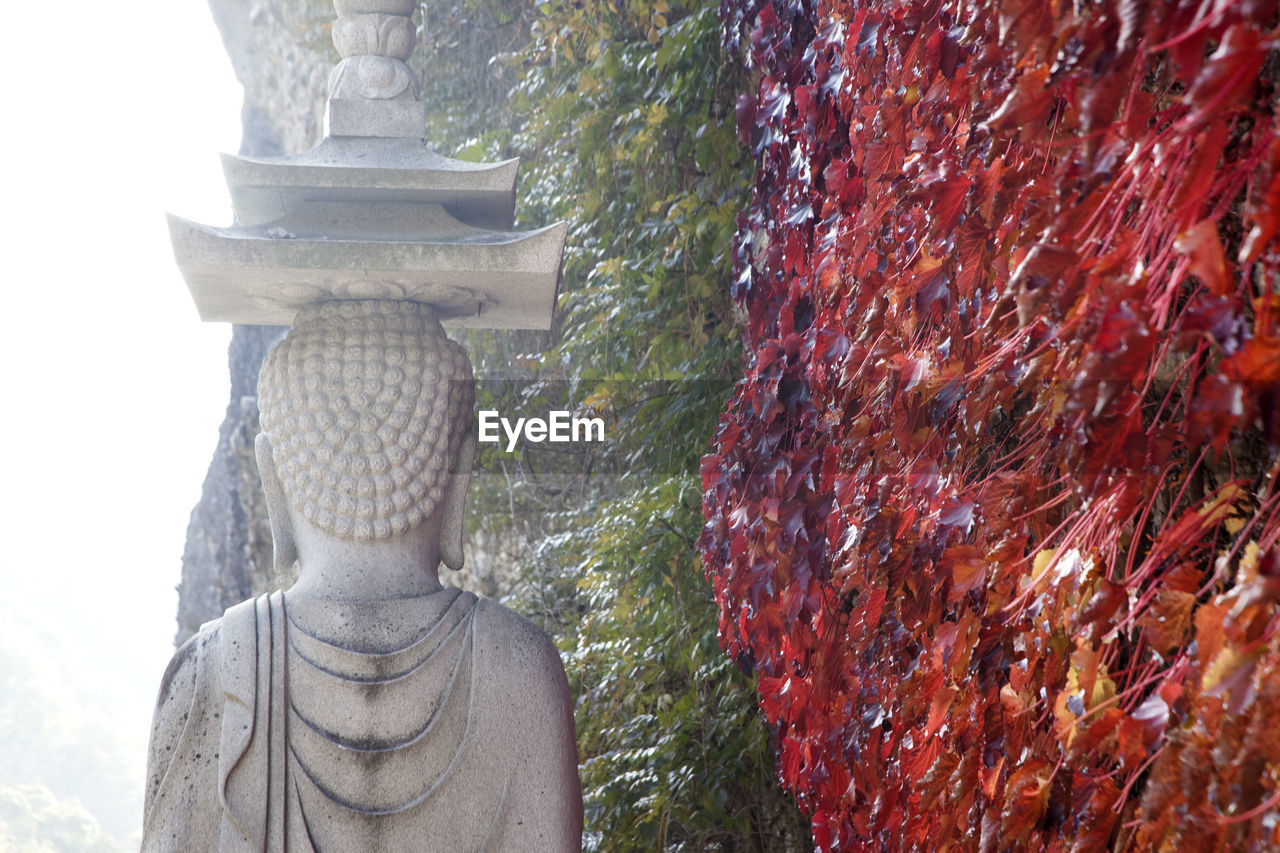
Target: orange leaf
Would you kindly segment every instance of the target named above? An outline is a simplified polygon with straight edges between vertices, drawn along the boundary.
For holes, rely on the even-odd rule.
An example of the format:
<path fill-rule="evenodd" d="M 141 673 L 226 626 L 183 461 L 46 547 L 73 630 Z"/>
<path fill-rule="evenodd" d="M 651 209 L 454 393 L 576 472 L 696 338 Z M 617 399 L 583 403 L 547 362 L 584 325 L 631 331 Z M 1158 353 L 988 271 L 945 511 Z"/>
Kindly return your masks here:
<path fill-rule="evenodd" d="M 1201 606 L 1195 613 L 1194 619 L 1196 630 L 1197 655 L 1202 673 L 1207 671 L 1208 667 L 1221 650 L 1225 642 L 1224 622 L 1229 609 L 1228 605 L 1212 602 Z"/>
<path fill-rule="evenodd" d="M 1013 90 L 1001 105 L 991 116 L 987 123 L 993 131 L 1002 131 L 1033 126 L 1043 126 L 1051 100 L 1051 90 L 1047 88 L 1049 69 L 1047 65 L 1040 65 L 1026 71 L 1018 78 Z"/>
<path fill-rule="evenodd" d="M 934 692 L 926 730 L 926 737 L 932 737 L 941 726 L 944 718 L 957 692 L 956 688 L 944 687 Z"/>
<path fill-rule="evenodd" d="M 1076 829 L 1077 834 L 1071 848 L 1071 853 L 1099 853 L 1111 849 L 1110 844 L 1112 829 L 1119 816 L 1115 806 L 1121 790 L 1109 778 L 1103 777 L 1094 782 L 1097 786 L 1079 820 Z"/>
<path fill-rule="evenodd" d="M 1111 706 L 1104 710 L 1098 719 L 1077 732 L 1076 736 L 1072 741 L 1069 754 L 1074 758 L 1084 756 L 1093 756 L 1100 748 L 1108 738 L 1114 735 L 1117 725 L 1124 716 L 1124 712 L 1117 707 Z"/>
<path fill-rule="evenodd" d="M 1013 773 L 1007 786 L 1007 797 L 1001 817 L 1001 847 L 1021 847 L 1027 836 L 1044 815 L 1050 791 L 1051 769 L 1047 763 L 1030 758 Z"/>
<path fill-rule="evenodd" d="M 1001 754 L 994 764 L 989 768 L 982 768 L 980 771 L 982 790 L 988 801 L 994 798 L 996 789 L 1006 757 Z"/>
<path fill-rule="evenodd" d="M 1222 372 L 1233 379 L 1261 383 L 1273 386 L 1280 381 L 1280 338 L 1268 336 L 1255 338 L 1249 341 L 1236 353 L 1223 361 Z"/>
<path fill-rule="evenodd" d="M 942 558 L 942 567 L 950 569 L 953 582 L 948 598 L 949 603 L 954 604 L 962 600 L 969 591 L 978 587 L 985 582 L 987 563 L 977 548 L 969 545 L 956 545 L 947 549 Z"/>
<path fill-rule="evenodd" d="M 1216 295 L 1228 295 L 1232 289 L 1232 282 L 1228 271 L 1225 257 L 1216 222 L 1210 219 L 1206 219 L 1189 228 L 1177 237 L 1174 244 L 1175 250 L 1189 258 L 1191 273 L 1199 278 Z"/>
<path fill-rule="evenodd" d="M 1174 648 L 1184 645 L 1188 637 L 1191 625 L 1191 615 L 1196 599 L 1194 594 L 1166 587 L 1159 590 L 1150 608 L 1143 615 L 1141 622 L 1149 642 L 1161 655 L 1165 655 Z"/>
<path fill-rule="evenodd" d="M 977 205 L 983 218 L 989 222 L 992 218 L 993 212 L 993 207 L 996 195 L 1003 185 L 1003 178 L 1006 168 L 1003 158 L 997 156 L 988 167 L 980 173 L 978 180 Z"/>

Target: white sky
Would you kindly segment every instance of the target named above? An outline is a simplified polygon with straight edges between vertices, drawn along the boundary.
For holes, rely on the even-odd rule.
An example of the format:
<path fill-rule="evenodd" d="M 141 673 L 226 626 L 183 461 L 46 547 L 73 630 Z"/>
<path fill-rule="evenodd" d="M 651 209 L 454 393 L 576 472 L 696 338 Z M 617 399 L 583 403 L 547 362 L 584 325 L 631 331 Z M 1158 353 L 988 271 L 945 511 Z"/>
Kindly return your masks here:
<path fill-rule="evenodd" d="M 0 630 L 21 633 L 35 653 L 58 655 L 87 714 L 116 716 L 137 757 L 139 791 L 154 693 L 172 650 L 180 563 L 188 515 L 197 499 L 227 399 L 226 349 L 230 326 L 201 323 L 173 261 L 164 218 L 166 209 L 210 224 L 228 224 L 231 217 L 216 155 L 238 148 L 241 95 L 204 0 L 147 0 L 123 4 L 74 0 L 69 4 L 12 4 L 6 16 L 6 83 L 0 105 L 1 187 L 0 357 L 6 382 L 0 412 Z"/>

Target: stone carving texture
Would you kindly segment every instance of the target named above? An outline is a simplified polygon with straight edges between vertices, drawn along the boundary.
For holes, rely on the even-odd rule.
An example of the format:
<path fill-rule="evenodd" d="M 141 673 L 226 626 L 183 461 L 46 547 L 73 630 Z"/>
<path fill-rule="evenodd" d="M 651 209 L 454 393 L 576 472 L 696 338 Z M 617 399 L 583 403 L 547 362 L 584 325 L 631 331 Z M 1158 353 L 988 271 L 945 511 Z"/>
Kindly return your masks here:
<path fill-rule="evenodd" d="M 414 10 L 415 4 L 414 0 L 334 0 L 334 7 L 340 16 L 355 14 L 380 13 L 403 16 L 410 16 Z"/>
<path fill-rule="evenodd" d="M 343 59 L 334 69 L 329 80 L 329 95 L 331 99 L 390 100 L 416 100 L 419 94 L 418 84 L 409 68 L 403 61 L 387 57 L 371 55 L 361 55 Z"/>
<path fill-rule="evenodd" d="M 323 303 L 300 310 L 290 335 L 269 354 L 259 382 L 264 427 L 273 437 L 273 457 L 287 493 L 308 522 L 344 540 L 365 541 L 390 538 L 419 526 L 440 504 L 449 473 L 446 466 L 458 456 L 463 429 L 446 422 L 447 412 L 471 413 L 474 392 L 470 364 L 462 348 L 446 338 L 431 308 L 415 303 L 362 301 Z"/>
<path fill-rule="evenodd" d="M 282 327 L 234 325 L 229 352 L 230 400 L 197 506 L 193 509 L 183 553 L 175 645 L 181 645 L 209 620 L 244 598 L 289 586 L 295 577 L 291 566 L 274 566 L 265 505 L 254 452 L 254 440 L 258 432 L 257 385 L 260 365 L 269 347 L 285 333 Z M 282 0 L 212 0 L 209 4 L 237 78 L 244 87 L 242 155 L 266 157 L 305 150 L 319 141 L 325 80 L 333 62 L 326 45 L 302 41 L 297 25 L 297 4 L 290 3 L 287 15 Z"/>
<path fill-rule="evenodd" d="M 345 15 L 335 23 L 333 33 L 334 44 L 343 58 L 366 54 L 405 60 L 409 58 L 414 48 L 415 31 L 412 22 L 408 17 L 376 13 L 361 15 Z"/>
<path fill-rule="evenodd" d="M 259 368 L 267 350 L 285 331 L 279 327 L 234 325 L 229 362 L 232 389 L 226 415 L 198 505 L 193 511 L 182 562 L 176 645 L 181 645 L 209 620 L 244 598 L 288 587 L 297 576 L 292 566 L 274 566 L 264 500 L 253 450 L 258 428 L 257 385 Z M 242 155 L 262 158 L 303 151 L 319 141 L 326 80 L 334 62 L 323 34 L 331 4 L 308 0 L 303 4 L 280 0 L 210 0 L 210 7 L 236 75 L 244 89 Z M 510 592 L 519 580 L 517 556 L 528 549 L 490 536 L 484 543 L 470 542 L 467 566 L 444 580 L 498 599 Z M 430 291 L 382 282 L 358 282 L 333 295 L 342 298 L 412 299 L 425 302 L 460 302 L 462 290 L 438 284 Z M 378 12 L 406 16 L 416 7 L 413 0 L 397 3 L 365 1 L 336 4 L 341 13 Z M 323 288 L 283 285 L 300 289 L 297 302 L 325 299 Z"/>
<path fill-rule="evenodd" d="M 418 83 L 405 61 L 412 55 L 416 32 L 411 18 L 412 4 L 386 0 L 386 2 L 334 2 L 340 16 L 333 28 L 333 43 L 343 58 L 330 75 L 328 90 L 330 99 L 394 100 L 399 99 L 417 100 L 419 94 Z"/>
<path fill-rule="evenodd" d="M 450 604 L 439 619 L 406 647 L 379 654 L 361 653 L 310 634 L 291 618 L 289 625 L 291 757 L 307 783 L 302 799 L 313 804 L 303 812 L 316 813 L 330 803 L 344 804 L 358 812 L 388 814 L 406 811 L 424 802 L 434 789 L 449 783 L 469 745 L 466 730 L 472 704 L 476 617 L 479 599 L 457 590 L 441 594 Z M 367 716 L 370 692 L 398 694 L 402 701 L 377 701 L 373 726 L 353 727 L 351 722 Z M 370 786 L 367 757 L 373 755 L 386 772 L 387 781 Z M 367 758 L 363 763 L 345 760 L 353 751 Z M 438 774 L 422 774 L 421 768 L 434 768 Z"/>
<path fill-rule="evenodd" d="M 374 850 L 539 851 L 570 853 L 581 848 L 582 814 L 571 696 L 558 653 L 546 635 L 514 613 L 465 591 L 442 589 L 437 566 L 462 567 L 463 510 L 474 449 L 474 383 L 465 352 L 445 337 L 436 309 L 415 302 L 364 300 L 306 303 L 292 316 L 294 328 L 264 362 L 257 396 L 263 430 L 255 445 L 278 567 L 297 565 L 298 580 L 290 589 L 245 600 L 206 624 L 175 654 L 162 684 L 153 725 L 144 825 L 143 851 L 318 851 L 337 853 Z M 331 76 L 326 128 L 333 150 L 381 151 L 379 139 L 420 141 L 424 118 L 415 80 L 404 61 L 413 49 L 412 4 L 397 0 L 338 0 L 334 41 L 344 57 Z M 406 289 L 377 270 L 417 273 L 412 251 L 389 265 L 351 264 L 352 259 L 428 223 L 403 221 L 402 208 L 361 200 L 333 216 L 309 194 L 294 194 L 262 241 L 278 250 L 261 268 L 267 288 L 315 283 L 314 256 L 303 277 L 288 252 L 317 253 L 332 265 L 333 288 L 322 297 Z M 431 222 L 450 226 L 419 243 L 467 255 L 465 269 L 492 272 L 482 261 L 523 235 L 483 233 L 438 215 Z M 558 268 L 565 225 L 542 229 L 547 257 Z M 525 285 L 539 285 L 537 269 L 493 272 Z M 260 164 L 276 178 L 297 171 L 296 158 Z M 470 187 L 493 219 L 509 204 Z M 342 221 L 357 221 L 372 233 L 342 233 Z M 349 171 L 364 162 L 362 155 L 340 165 Z M 324 219 L 318 235 L 304 229 Z"/>
<path fill-rule="evenodd" d="M 432 308 L 417 303 L 358 301 L 309 305 L 263 365 L 259 394 L 264 431 L 258 451 L 277 547 L 296 548 L 301 576 L 294 588 L 242 602 L 206 626 L 176 653 L 163 680 L 153 725 L 143 843 L 145 853 L 416 850 L 573 852 L 581 849 L 582 816 L 571 695 L 557 651 L 546 635 L 512 612 L 467 592 L 440 588 L 436 559 L 460 542 L 475 394 L 465 353 L 446 338 Z M 325 490 L 333 492 L 334 522 L 326 526 Z"/>

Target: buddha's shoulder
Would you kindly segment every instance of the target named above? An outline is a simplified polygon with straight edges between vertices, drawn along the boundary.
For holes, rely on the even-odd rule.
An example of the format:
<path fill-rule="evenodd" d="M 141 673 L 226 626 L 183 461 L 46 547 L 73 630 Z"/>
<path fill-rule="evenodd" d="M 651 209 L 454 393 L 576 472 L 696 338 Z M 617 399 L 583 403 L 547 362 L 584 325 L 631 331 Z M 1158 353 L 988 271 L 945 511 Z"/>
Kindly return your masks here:
<path fill-rule="evenodd" d="M 202 626 L 201 630 L 186 640 L 173 654 L 162 678 L 157 698 L 157 715 L 167 708 L 178 710 L 188 708 L 200 682 L 203 681 L 209 662 L 216 658 L 221 634 L 219 619 Z"/>
<path fill-rule="evenodd" d="M 541 692 L 552 690 L 558 694 L 568 688 L 559 652 L 549 636 L 530 620 L 490 599 L 479 598 L 476 605 L 476 663 L 495 675 L 499 675 L 514 687 L 521 686 Z"/>
<path fill-rule="evenodd" d="M 217 666 L 210 665 L 216 659 L 220 632 L 217 625 L 206 627 L 183 643 L 173 654 L 162 679 L 153 716 L 148 765 L 148 781 L 145 810 L 147 827 L 152 827 L 153 817 L 172 808 L 185 808 L 195 788 L 207 781 L 215 767 L 221 715 L 219 674 Z M 144 845 L 144 849 L 173 849 L 166 847 L 154 848 Z M 180 772 L 171 772 L 175 766 L 181 767 Z"/>
<path fill-rule="evenodd" d="M 252 616 L 255 600 L 250 600 L 227 610 L 224 616 L 203 623 L 198 631 L 179 646 L 172 656 L 162 679 L 157 705 L 171 704 L 182 705 L 179 700 L 196 692 L 198 682 L 205 682 L 218 676 L 224 647 L 235 649 L 254 645 Z"/>
<path fill-rule="evenodd" d="M 564 827 L 548 826 L 580 809 L 572 694 L 558 650 L 545 632 L 527 619 L 490 600 L 480 599 L 477 605 L 475 640 L 476 696 L 471 705 L 475 730 L 481 741 L 503 757 L 493 763 L 507 768 L 520 783 L 510 790 L 511 821 L 521 824 L 534 842 L 517 844 L 510 838 L 495 849 L 576 850 L 579 846 L 551 842 Z M 568 834 L 580 840 L 581 824 L 569 820 Z"/>
<path fill-rule="evenodd" d="M 184 722 L 186 710 L 200 705 L 211 697 L 221 702 L 228 656 L 234 661 L 252 655 L 256 645 L 255 628 L 252 616 L 255 601 L 251 599 L 243 604 L 228 609 L 223 616 L 206 622 L 174 652 L 165 671 L 158 694 L 155 715 L 157 721 Z"/>

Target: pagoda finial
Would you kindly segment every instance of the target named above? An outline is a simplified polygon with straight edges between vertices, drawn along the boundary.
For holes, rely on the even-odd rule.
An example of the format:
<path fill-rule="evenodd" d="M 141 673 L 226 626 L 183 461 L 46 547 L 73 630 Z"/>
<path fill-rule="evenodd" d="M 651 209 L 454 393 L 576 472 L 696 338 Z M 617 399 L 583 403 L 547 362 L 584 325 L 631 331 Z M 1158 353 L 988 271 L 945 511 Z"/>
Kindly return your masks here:
<path fill-rule="evenodd" d="M 339 17 L 333 27 L 333 41 L 342 58 L 329 77 L 326 136 L 385 137 L 422 137 L 425 119 L 424 107 L 418 100 L 419 92 L 417 80 L 406 62 L 413 50 L 416 36 L 411 16 L 414 6 L 413 0 L 335 0 L 334 5 Z"/>

